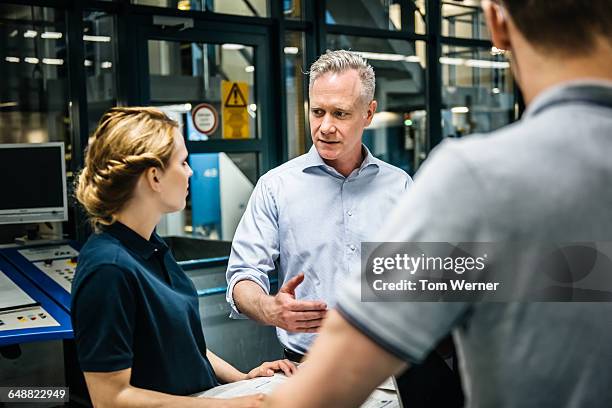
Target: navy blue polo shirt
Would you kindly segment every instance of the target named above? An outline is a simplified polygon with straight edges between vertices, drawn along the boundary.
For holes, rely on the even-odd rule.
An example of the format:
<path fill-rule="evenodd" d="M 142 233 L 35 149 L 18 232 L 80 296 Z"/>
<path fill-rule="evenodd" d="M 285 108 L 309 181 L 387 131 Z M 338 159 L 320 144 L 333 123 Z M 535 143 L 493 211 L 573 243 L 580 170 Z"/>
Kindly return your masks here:
<path fill-rule="evenodd" d="M 155 232 L 148 241 L 123 224 L 116 222 L 100 233 L 92 235 L 82 249 L 72 287 L 72 320 L 78 357 L 81 369 L 87 372 L 108 372 L 132 368 L 130 384 L 136 387 L 178 395 L 188 395 L 214 387 L 218 382 L 206 354 L 206 344 L 201 325 L 197 293 L 193 284 L 173 258 L 167 246 Z"/>

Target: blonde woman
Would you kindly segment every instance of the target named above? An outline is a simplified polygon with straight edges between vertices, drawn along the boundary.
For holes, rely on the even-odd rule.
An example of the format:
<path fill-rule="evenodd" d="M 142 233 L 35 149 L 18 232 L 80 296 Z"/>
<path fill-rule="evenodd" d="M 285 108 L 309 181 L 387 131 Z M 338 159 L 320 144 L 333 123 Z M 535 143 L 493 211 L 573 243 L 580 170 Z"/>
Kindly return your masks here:
<path fill-rule="evenodd" d="M 188 191 L 188 184 L 192 171 L 187 162 L 187 151 L 177 124 L 156 108 L 112 108 L 103 116 L 87 147 L 85 166 L 78 179 L 76 195 L 88 214 L 95 232 L 82 248 L 72 291 L 72 318 L 79 362 L 95 407 L 258 407 L 264 399 L 262 395 L 227 400 L 186 397 L 191 394 L 214 387 L 220 382 L 231 382 L 259 376 L 268 376 L 279 370 L 290 376 L 296 367 L 286 360 L 265 363 L 245 375 L 207 349 L 200 321 L 198 299 L 194 285 L 177 264 L 164 242 L 154 230 L 162 215 L 183 209 Z"/>

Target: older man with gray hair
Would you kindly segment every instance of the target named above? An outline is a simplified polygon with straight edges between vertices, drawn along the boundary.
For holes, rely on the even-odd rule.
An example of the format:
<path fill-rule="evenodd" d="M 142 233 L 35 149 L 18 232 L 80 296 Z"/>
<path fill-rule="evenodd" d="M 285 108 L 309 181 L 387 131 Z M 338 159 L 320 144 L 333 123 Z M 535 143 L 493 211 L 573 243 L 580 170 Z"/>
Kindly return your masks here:
<path fill-rule="evenodd" d="M 259 179 L 235 234 L 227 272 L 227 297 L 233 318 L 249 317 L 264 324 L 274 325 L 287 358 L 300 361 L 314 339 L 328 308 L 336 304 L 336 292 L 351 273 L 360 267 L 360 242 L 369 240 L 376 233 L 385 217 L 412 182 L 411 177 L 402 170 L 375 158 L 362 143 L 363 131 L 372 121 L 377 105 L 374 99 L 375 75 L 371 66 L 357 53 L 340 50 L 326 52 L 311 66 L 309 87 L 310 103 L 309 117 L 313 146 L 309 152 L 270 171 Z M 270 273 L 277 269 L 281 287 L 277 295 L 270 295 Z"/>

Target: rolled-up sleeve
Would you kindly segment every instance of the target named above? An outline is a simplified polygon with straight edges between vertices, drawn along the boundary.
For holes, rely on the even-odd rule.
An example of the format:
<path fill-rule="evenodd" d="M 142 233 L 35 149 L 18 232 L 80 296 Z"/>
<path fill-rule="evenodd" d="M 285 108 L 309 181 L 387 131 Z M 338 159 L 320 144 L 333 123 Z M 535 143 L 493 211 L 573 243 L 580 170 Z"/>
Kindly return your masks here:
<path fill-rule="evenodd" d="M 233 296 L 234 287 L 240 280 L 249 280 L 259 284 L 266 293 L 270 293 L 270 286 L 269 273 L 275 269 L 275 262 L 279 257 L 278 211 L 274 198 L 271 193 L 264 176 L 258 182 L 251 196 L 246 209 L 238 226 L 234 236 L 226 277 L 228 286 L 225 298 L 231 307 L 230 318 L 245 318 L 236 307 Z"/>

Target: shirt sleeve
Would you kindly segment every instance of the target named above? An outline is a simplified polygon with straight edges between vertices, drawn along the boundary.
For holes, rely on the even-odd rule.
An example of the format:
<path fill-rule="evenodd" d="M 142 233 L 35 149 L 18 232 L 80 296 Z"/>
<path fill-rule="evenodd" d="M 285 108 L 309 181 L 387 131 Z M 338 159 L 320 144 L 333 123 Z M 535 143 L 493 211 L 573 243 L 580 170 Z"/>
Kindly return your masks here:
<path fill-rule="evenodd" d="M 448 242 L 477 241 L 483 236 L 479 233 L 487 228 L 481 224 L 487 216 L 482 206 L 474 206 L 474 197 L 482 197 L 481 186 L 469 165 L 461 156 L 461 151 L 452 143 L 445 143 L 432 154 L 417 175 L 415 182 L 389 217 L 374 242 Z M 462 302 L 361 302 L 361 270 L 350 278 L 339 294 L 338 309 L 347 321 L 382 347 L 403 360 L 418 363 L 422 362 L 439 341 L 470 315 L 471 304 Z"/>
<path fill-rule="evenodd" d="M 275 270 L 275 263 L 279 255 L 278 220 L 278 212 L 274 199 L 265 182 L 265 178 L 261 178 L 258 182 L 250 198 L 249 202 L 235 233 L 227 269 L 226 276 L 228 286 L 226 298 L 231 307 L 230 318 L 247 318 L 237 309 L 233 296 L 233 289 L 240 280 L 249 280 L 258 284 L 266 293 L 270 293 L 270 282 L 268 274 Z"/>
<path fill-rule="evenodd" d="M 102 265 L 97 269 L 77 288 L 72 305 L 72 321 L 78 358 L 82 371 L 107 372 L 125 369 L 132 366 L 133 351 L 132 350 L 136 303 L 127 272 L 114 265 Z"/>

